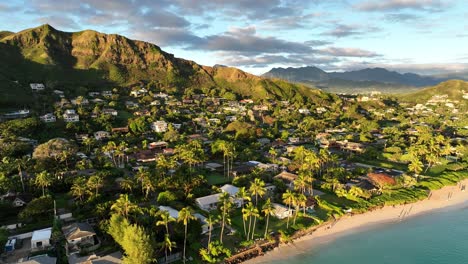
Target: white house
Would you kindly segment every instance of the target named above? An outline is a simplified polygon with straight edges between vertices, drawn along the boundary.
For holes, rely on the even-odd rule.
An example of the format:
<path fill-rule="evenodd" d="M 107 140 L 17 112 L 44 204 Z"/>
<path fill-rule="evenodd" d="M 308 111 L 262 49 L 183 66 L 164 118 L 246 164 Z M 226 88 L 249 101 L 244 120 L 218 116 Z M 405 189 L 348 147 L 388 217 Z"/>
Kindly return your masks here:
<path fill-rule="evenodd" d="M 38 230 L 37 230 L 32 233 L 31 244 L 31 249 L 34 250 L 40 250 L 46 248 L 50 246 L 50 240 L 52 231 L 52 227 L 44 229 Z"/>
<path fill-rule="evenodd" d="M 47 123 L 56 122 L 56 117 L 55 115 L 51 113 L 48 113 L 42 116 L 40 116 L 40 118 L 42 121 Z"/>
<path fill-rule="evenodd" d="M 305 108 L 302 108 L 298 110 L 300 114 L 306 114 L 306 115 L 310 114 L 310 110 Z"/>
<path fill-rule="evenodd" d="M 221 195 L 222 194 L 219 193 L 215 194 L 202 197 L 196 199 L 196 203 L 199 207 L 201 209 L 206 211 L 210 211 L 216 209 Z"/>
<path fill-rule="evenodd" d="M 202 215 L 198 213 L 195 213 L 194 216 L 201 222 L 202 226 L 202 234 L 204 234 L 208 232 L 209 230 L 209 225 L 206 220 L 206 219 L 207 218 Z"/>
<path fill-rule="evenodd" d="M 293 210 L 283 205 L 275 203 L 272 203 L 272 205 L 275 209 L 275 211 L 274 215 L 279 219 L 283 219 L 293 215 Z"/>
<path fill-rule="evenodd" d="M 104 108 L 103 110 L 102 108 L 102 113 L 106 115 L 108 115 L 117 116 L 118 114 L 117 110 L 110 108 Z"/>
<path fill-rule="evenodd" d="M 220 188 L 222 192 L 226 192 L 227 193 L 232 197 L 236 196 L 239 190 L 239 188 L 235 186 L 228 184 L 223 185 L 221 188 Z"/>
<path fill-rule="evenodd" d="M 30 83 L 30 88 L 31 86 L 32 91 L 41 91 L 45 89 L 45 85 L 41 83 Z"/>
<path fill-rule="evenodd" d="M 79 120 L 79 116 L 80 115 L 76 114 L 76 111 L 72 109 L 67 109 L 63 115 L 63 118 L 65 122 L 78 122 Z"/>
<path fill-rule="evenodd" d="M 168 126 L 167 122 L 163 121 L 158 121 L 151 123 L 151 129 L 156 132 L 159 133 L 166 132 L 168 127 Z"/>
<path fill-rule="evenodd" d="M 110 137 L 110 133 L 106 131 L 98 131 L 94 133 L 94 136 L 96 140 L 101 140 L 106 139 Z"/>

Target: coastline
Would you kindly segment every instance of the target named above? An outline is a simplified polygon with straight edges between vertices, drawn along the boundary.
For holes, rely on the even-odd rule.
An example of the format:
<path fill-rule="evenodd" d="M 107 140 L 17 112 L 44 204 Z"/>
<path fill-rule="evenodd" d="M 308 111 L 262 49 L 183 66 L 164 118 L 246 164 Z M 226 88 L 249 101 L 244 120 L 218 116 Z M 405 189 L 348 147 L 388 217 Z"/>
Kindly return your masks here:
<path fill-rule="evenodd" d="M 359 214 L 346 216 L 341 217 L 338 221 L 333 224 L 329 223 L 318 228 L 312 233 L 296 239 L 291 243 L 283 244 L 271 251 L 267 252 L 263 255 L 246 261 L 244 263 L 251 264 L 270 263 L 271 261 L 284 260 L 303 253 L 310 252 L 314 246 L 328 243 L 340 237 L 348 234 L 370 229 L 385 224 L 397 223 L 409 218 L 446 208 L 461 206 L 468 202 L 468 190 L 464 191 L 459 190 L 461 185 L 468 185 L 468 179 L 459 182 L 456 186 L 446 186 L 438 190 L 432 191 L 430 198 L 410 204 L 394 206 L 386 206 L 380 209 Z"/>

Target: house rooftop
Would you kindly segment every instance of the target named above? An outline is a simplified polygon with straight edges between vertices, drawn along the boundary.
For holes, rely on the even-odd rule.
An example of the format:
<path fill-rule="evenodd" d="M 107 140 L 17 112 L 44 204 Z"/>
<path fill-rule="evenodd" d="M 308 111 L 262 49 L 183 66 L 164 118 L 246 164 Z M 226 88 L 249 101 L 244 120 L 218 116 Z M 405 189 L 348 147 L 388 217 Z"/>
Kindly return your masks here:
<path fill-rule="evenodd" d="M 39 230 L 33 231 L 32 238 L 31 240 L 34 241 L 38 241 L 48 239 L 50 239 L 52 230 L 51 226 L 50 228 L 47 228 Z"/>

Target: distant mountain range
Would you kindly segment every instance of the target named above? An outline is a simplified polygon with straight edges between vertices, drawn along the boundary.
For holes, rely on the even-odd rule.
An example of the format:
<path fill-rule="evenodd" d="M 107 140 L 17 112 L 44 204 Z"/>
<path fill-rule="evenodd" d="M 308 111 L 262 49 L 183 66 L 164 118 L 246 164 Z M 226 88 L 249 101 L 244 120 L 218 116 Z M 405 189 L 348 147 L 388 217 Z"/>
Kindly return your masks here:
<path fill-rule="evenodd" d="M 422 87 L 431 86 L 450 79 L 462 79 L 467 80 L 468 74 L 451 74 L 436 76 L 425 76 L 412 73 L 400 73 L 382 68 L 368 68 L 360 70 L 343 72 L 326 72 L 319 68 L 311 66 L 296 68 L 274 68 L 261 76 L 271 78 L 277 78 L 293 82 L 307 84 L 315 86 L 331 92 L 364 92 L 374 90 L 385 92 L 402 92 L 415 91 Z"/>

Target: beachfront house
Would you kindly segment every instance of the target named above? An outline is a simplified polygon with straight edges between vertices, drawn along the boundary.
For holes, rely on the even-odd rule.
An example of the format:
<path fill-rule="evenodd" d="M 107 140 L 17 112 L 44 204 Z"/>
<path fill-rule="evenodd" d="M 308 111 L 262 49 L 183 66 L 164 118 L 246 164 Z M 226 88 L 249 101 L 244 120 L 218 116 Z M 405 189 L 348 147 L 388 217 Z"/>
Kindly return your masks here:
<path fill-rule="evenodd" d="M 272 203 L 272 205 L 274 208 L 275 209 L 274 214 L 278 219 L 283 219 L 292 216 L 294 211 L 283 205 L 275 203 Z"/>

